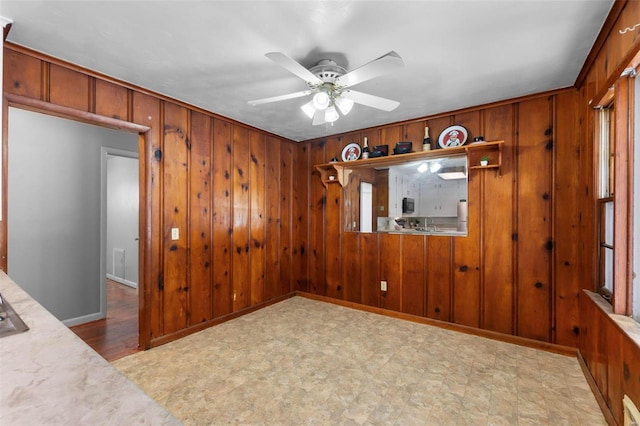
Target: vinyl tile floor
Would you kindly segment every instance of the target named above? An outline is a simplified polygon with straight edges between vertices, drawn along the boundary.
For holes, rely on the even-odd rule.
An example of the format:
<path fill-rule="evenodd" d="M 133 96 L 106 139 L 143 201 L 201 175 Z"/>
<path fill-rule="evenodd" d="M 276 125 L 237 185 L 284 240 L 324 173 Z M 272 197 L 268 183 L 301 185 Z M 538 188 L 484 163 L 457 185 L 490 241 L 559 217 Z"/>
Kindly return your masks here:
<path fill-rule="evenodd" d="M 302 297 L 295 297 L 148 351 L 136 353 L 116 361 L 112 364 L 186 425 L 224 424 L 333 425 L 369 424 L 379 425 L 606 425 L 604 418 L 575 358 L 560 355 L 312 300 Z"/>

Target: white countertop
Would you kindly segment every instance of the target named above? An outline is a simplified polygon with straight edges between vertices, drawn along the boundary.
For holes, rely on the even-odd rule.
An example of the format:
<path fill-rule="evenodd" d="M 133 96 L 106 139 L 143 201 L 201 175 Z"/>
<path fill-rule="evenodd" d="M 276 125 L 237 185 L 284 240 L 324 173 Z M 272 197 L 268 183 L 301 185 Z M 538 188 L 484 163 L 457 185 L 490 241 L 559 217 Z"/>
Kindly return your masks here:
<path fill-rule="evenodd" d="M 137 387 L 13 282 L 4 272 L 0 271 L 0 292 L 30 329 L 25 332 L 0 338 L 0 425 L 16 425 L 56 424 L 72 425 L 133 424 L 180 425 L 179 421 Z"/>

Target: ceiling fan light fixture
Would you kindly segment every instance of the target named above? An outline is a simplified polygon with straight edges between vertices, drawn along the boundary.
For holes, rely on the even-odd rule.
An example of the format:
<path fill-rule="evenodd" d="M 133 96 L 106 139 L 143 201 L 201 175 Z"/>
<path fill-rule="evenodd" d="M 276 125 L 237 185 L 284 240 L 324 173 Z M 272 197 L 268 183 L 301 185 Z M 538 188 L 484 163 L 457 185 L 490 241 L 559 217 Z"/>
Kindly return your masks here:
<path fill-rule="evenodd" d="M 333 105 L 329 107 L 328 107 L 325 112 L 325 121 L 331 123 L 332 123 L 339 119 L 339 115 L 335 107 Z"/>
<path fill-rule="evenodd" d="M 354 101 L 348 98 L 346 98 L 341 96 L 336 99 L 335 100 L 335 104 L 343 115 L 347 115 L 350 112 L 354 105 Z"/>
<path fill-rule="evenodd" d="M 322 91 L 315 94 L 312 100 L 313 104 L 314 107 L 319 110 L 324 110 L 328 108 L 330 104 L 330 99 L 329 95 L 325 92 Z"/>
<path fill-rule="evenodd" d="M 307 103 L 301 106 L 301 110 L 311 119 L 313 118 L 316 111 L 316 109 L 313 104 L 313 100 L 312 100 Z"/>

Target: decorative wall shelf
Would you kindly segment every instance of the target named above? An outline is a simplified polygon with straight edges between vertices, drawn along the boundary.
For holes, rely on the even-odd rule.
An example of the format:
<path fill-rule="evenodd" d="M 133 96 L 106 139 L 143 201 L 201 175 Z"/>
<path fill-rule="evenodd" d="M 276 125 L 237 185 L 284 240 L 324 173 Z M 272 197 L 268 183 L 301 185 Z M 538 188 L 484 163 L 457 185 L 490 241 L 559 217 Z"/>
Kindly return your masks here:
<path fill-rule="evenodd" d="M 446 157 L 463 154 L 467 155 L 467 165 L 469 170 L 478 170 L 493 169 L 499 172 L 502 161 L 502 148 L 504 141 L 500 140 L 472 144 L 454 148 L 437 149 L 393 155 L 382 157 L 363 159 L 345 162 L 334 162 L 315 165 L 316 170 L 320 173 L 321 180 L 325 187 L 330 184 L 338 183 L 343 187 L 348 183 L 351 172 L 356 169 L 383 169 L 391 166 L 429 159 Z M 485 166 L 480 166 L 480 158 L 485 156 L 489 157 L 489 164 Z"/>

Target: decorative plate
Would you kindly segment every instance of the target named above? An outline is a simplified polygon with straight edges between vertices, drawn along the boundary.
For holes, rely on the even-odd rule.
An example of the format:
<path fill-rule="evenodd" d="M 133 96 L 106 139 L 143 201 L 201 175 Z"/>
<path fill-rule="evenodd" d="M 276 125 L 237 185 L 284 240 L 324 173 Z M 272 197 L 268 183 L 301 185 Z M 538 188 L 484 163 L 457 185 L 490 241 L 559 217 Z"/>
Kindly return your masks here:
<path fill-rule="evenodd" d="M 351 143 L 344 147 L 344 148 L 342 152 L 342 160 L 346 162 L 347 161 L 351 161 L 356 160 L 360 158 L 361 152 L 361 147 L 356 143 Z"/>
<path fill-rule="evenodd" d="M 448 148 L 457 147 L 461 146 L 465 144 L 467 140 L 468 134 L 467 130 L 462 126 L 458 125 L 454 125 L 447 128 L 440 134 L 438 142 L 441 148 Z"/>

